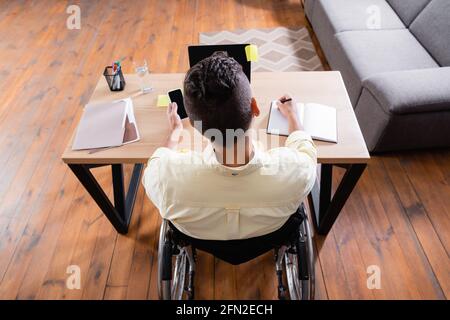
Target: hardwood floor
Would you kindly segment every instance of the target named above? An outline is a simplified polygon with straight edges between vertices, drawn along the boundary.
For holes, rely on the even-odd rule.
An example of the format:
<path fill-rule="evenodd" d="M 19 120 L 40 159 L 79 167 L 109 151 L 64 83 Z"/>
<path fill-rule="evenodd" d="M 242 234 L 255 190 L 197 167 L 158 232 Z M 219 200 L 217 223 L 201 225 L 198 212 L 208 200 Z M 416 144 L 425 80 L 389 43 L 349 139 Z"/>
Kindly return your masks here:
<path fill-rule="evenodd" d="M 125 57 L 124 72 L 131 72 L 131 58 L 147 58 L 152 72 L 184 72 L 188 67 L 186 46 L 198 42 L 198 33 L 225 30 L 287 26 L 303 26 L 307 24 L 299 1 L 228 0 L 216 1 L 197 0 L 77 1 L 81 8 L 81 30 L 67 30 L 66 25 L 68 2 L 53 0 L 26 1 L 0 0 L 0 183 L 0 299 L 156 299 L 156 247 L 160 221 L 158 213 L 140 188 L 129 232 L 126 236 L 118 235 L 75 177 L 61 161 L 60 156 L 105 65 L 120 57 Z M 450 295 L 450 150 L 395 153 L 374 157 L 329 235 L 315 238 L 318 256 L 316 267 L 318 299 L 447 299 Z M 268 254 L 236 268 L 201 252 L 199 259 L 196 287 L 197 299 L 276 299 L 276 282 L 272 255 Z M 81 290 L 66 289 L 68 265 L 79 265 L 81 272 Z M 368 275 L 366 271 L 369 265 L 378 265 L 381 271 L 381 289 L 369 290 L 366 285 Z M 93 171 L 104 186 L 111 186 L 110 173 L 104 167 Z"/>

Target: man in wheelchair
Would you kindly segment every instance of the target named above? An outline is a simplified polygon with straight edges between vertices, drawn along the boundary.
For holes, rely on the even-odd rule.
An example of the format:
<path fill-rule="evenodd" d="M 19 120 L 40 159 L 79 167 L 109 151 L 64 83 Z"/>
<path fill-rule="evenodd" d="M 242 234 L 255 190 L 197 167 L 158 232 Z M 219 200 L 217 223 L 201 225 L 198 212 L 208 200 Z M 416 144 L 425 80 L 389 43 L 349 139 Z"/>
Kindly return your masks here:
<path fill-rule="evenodd" d="M 251 92 L 250 84 L 239 63 L 222 52 L 217 52 L 211 56 L 199 62 L 187 72 L 184 82 L 184 104 L 191 124 L 204 136 L 210 140 L 209 146 L 203 151 L 178 152 L 177 147 L 183 125 L 174 102 L 169 105 L 167 112 L 171 133 L 165 146 L 157 149 L 150 159 L 143 177 L 143 183 L 147 194 L 159 211 L 163 220 L 159 245 L 160 263 L 160 297 L 167 299 L 181 299 L 186 292 L 189 298 L 193 298 L 193 277 L 195 269 L 195 248 L 209 252 L 226 261 L 235 264 L 243 263 L 271 249 L 275 249 L 277 275 L 279 280 L 278 293 L 280 298 L 288 297 L 284 289 L 282 271 L 284 262 L 291 300 L 313 298 L 313 255 L 311 233 L 302 203 L 315 183 L 317 158 L 315 146 L 310 136 L 304 131 L 297 118 L 296 103 L 287 95 L 282 96 L 277 103 L 280 111 L 288 120 L 290 133 L 284 146 L 266 151 L 251 139 L 250 128 L 253 120 L 260 112 Z"/>

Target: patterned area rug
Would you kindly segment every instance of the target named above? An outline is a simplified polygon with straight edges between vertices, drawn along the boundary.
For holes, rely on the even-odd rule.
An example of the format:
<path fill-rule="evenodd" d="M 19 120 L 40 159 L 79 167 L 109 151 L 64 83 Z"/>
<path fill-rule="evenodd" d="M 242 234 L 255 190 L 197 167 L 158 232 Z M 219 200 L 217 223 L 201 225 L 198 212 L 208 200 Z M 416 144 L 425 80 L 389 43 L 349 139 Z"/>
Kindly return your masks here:
<path fill-rule="evenodd" d="M 199 34 L 199 42 L 206 45 L 219 44 L 250 43 L 258 46 L 259 58 L 257 62 L 252 63 L 252 71 L 260 72 L 267 71 L 314 71 L 323 70 L 321 62 L 317 54 L 307 29 L 304 27 L 297 29 L 290 29 L 282 27 L 271 29 L 253 29 L 245 30 L 225 31 Z"/>

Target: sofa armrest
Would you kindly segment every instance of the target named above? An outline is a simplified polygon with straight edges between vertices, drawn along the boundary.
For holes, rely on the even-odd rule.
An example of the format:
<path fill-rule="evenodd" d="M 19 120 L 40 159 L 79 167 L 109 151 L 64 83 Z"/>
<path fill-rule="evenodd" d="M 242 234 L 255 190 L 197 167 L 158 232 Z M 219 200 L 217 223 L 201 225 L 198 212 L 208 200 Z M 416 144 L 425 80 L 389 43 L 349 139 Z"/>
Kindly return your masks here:
<path fill-rule="evenodd" d="M 314 7 L 316 4 L 316 0 L 303 0 L 302 3 L 303 3 L 303 7 L 305 12 L 305 14 L 310 21 L 312 20 L 313 10 L 314 12 Z"/>
<path fill-rule="evenodd" d="M 441 67 L 443 68 L 421 69 L 383 73 L 372 76 L 363 81 L 363 88 L 367 89 L 379 103 L 386 113 L 399 114 L 407 114 L 423 112 L 427 112 L 450 111 L 450 67 Z"/>

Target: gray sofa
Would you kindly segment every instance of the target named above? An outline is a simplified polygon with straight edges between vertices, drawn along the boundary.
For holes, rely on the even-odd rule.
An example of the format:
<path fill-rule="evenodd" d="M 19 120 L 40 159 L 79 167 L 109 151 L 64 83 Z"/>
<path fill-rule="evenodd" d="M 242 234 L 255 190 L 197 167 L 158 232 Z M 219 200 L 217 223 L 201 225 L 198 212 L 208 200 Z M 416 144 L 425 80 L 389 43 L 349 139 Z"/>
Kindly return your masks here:
<path fill-rule="evenodd" d="M 332 69 L 341 71 L 345 83 L 368 148 L 371 152 L 450 146 L 450 0 L 305 0 L 305 11 Z"/>

